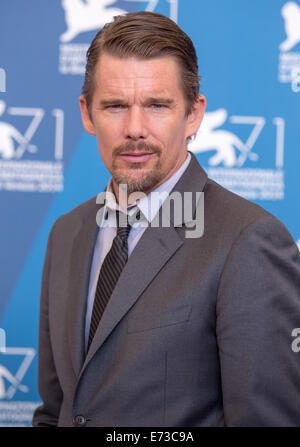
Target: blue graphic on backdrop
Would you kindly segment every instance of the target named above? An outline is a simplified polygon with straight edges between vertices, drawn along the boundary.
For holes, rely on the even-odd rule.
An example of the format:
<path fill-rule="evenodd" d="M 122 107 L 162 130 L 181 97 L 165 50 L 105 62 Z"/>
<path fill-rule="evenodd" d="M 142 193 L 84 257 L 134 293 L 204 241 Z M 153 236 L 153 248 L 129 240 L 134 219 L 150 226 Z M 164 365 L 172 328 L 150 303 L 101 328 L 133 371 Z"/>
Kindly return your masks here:
<path fill-rule="evenodd" d="M 255 200 L 283 200 L 285 187 L 284 178 L 284 135 L 285 123 L 282 117 L 274 117 L 270 124 L 263 116 L 244 116 L 236 115 L 228 117 L 227 109 L 220 108 L 206 113 L 196 138 L 191 142 L 189 149 L 196 154 L 209 152 L 210 156 L 206 163 L 209 176 L 234 192 L 248 199 Z M 269 126 L 274 133 L 274 150 L 270 152 L 269 157 L 264 157 L 264 148 L 259 149 L 260 135 Z M 226 124 L 227 120 L 232 131 L 226 130 Z M 244 134 L 245 142 L 239 135 Z"/>
<path fill-rule="evenodd" d="M 15 191 L 44 192 L 53 192 L 62 191 L 63 187 L 63 166 L 61 161 L 63 157 L 63 132 L 64 112 L 60 109 L 52 109 L 54 141 L 53 154 L 49 154 L 48 159 L 43 160 L 48 152 L 39 150 L 38 146 L 32 143 L 35 139 L 35 134 L 38 133 L 41 123 L 45 116 L 45 112 L 42 108 L 24 107 L 8 107 L 5 118 L 4 113 L 7 104 L 2 100 L 0 100 L 0 156 L 9 162 L 1 161 L 0 184 L 0 190 Z M 21 125 L 25 131 L 19 131 L 17 125 Z M 11 124 L 15 122 L 20 123 L 16 125 Z"/>
<path fill-rule="evenodd" d="M 298 143 L 300 139 L 299 114 L 300 82 L 300 3 L 282 0 L 242 2 L 234 0 L 211 0 L 207 2 L 175 0 L 43 0 L 12 0 L 1 5 L 0 30 L 1 47 L 0 72 L 0 173 L 1 241 L 0 261 L 2 276 L 0 307 L 0 348 L 5 344 L 5 349 L 0 349 L 0 425 L 30 425 L 33 410 L 40 402 L 37 386 L 37 348 L 40 281 L 48 233 L 57 217 L 97 194 L 106 186 L 109 176 L 99 156 L 95 139 L 83 131 L 78 104 L 84 74 L 86 51 L 96 32 L 116 14 L 139 10 L 159 12 L 175 20 L 193 39 L 198 54 L 202 93 L 207 97 L 207 112 L 199 132 L 189 146 L 210 176 L 226 187 L 263 206 L 286 224 L 300 246 L 299 174 L 300 158 Z"/>
<path fill-rule="evenodd" d="M 0 352 L 5 352 L 6 350 L 6 334 L 4 330 L 5 329 L 0 328 Z"/>
<path fill-rule="evenodd" d="M 299 26 L 300 22 L 300 7 L 294 2 L 288 2 L 281 8 L 281 13 L 284 20 L 285 24 L 286 39 L 280 44 L 280 51 L 288 51 L 292 49 L 296 44 L 300 42 L 300 30 Z"/>
<path fill-rule="evenodd" d="M 118 2 L 115 0 L 89 0 L 85 2 L 81 0 L 63 0 L 62 5 L 65 11 L 65 17 L 67 29 L 64 33 L 60 35 L 60 40 L 63 42 L 69 42 L 80 33 L 93 30 L 96 30 L 103 27 L 106 23 L 111 21 L 114 16 L 126 14 L 124 13 L 128 12 L 124 9 L 113 7 L 112 6 Z"/>
<path fill-rule="evenodd" d="M 6 74 L 4 69 L 2 68 L 0 68 L 0 92 L 5 92 L 6 90 Z"/>
<path fill-rule="evenodd" d="M 106 23 L 112 21 L 113 17 L 117 15 L 121 15 L 136 9 L 145 9 L 146 11 L 155 12 L 162 3 L 169 3 L 169 13 L 163 12 L 175 21 L 177 21 L 178 5 L 178 0 L 164 0 L 164 2 L 157 0 L 147 0 L 143 1 L 137 0 L 62 0 L 62 4 L 65 14 L 66 29 L 59 37 L 61 43 L 59 51 L 59 72 L 62 74 L 84 74 L 85 68 L 86 52 L 92 39 L 85 33 L 92 31 L 96 31 L 103 27 Z M 136 8 L 137 4 L 141 5 L 144 4 L 142 8 Z"/>
<path fill-rule="evenodd" d="M 300 91 L 300 50 L 299 46 L 300 40 L 300 6 L 295 2 L 286 2 L 281 9 L 281 14 L 284 21 L 284 26 L 286 37 L 283 42 L 280 43 L 279 48 L 280 52 L 279 57 L 279 61 L 278 78 L 281 83 L 291 83 L 292 89 L 296 93 Z"/>

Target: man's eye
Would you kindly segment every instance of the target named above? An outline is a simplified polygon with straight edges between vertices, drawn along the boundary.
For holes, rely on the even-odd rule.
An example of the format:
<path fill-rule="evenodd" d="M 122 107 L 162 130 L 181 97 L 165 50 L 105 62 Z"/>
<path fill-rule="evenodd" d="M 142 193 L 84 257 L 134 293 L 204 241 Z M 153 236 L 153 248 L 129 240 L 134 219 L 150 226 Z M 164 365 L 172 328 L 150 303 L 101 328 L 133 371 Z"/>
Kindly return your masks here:
<path fill-rule="evenodd" d="M 155 109 L 161 109 L 165 107 L 165 105 L 161 104 L 151 104 L 151 107 Z"/>

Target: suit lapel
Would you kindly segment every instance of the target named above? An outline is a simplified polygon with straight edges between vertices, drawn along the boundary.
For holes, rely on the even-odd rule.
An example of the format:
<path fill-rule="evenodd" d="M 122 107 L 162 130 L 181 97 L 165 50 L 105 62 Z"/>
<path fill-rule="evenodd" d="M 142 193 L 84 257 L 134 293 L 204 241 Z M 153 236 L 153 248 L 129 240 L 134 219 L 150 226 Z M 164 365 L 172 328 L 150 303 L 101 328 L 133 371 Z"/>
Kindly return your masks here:
<path fill-rule="evenodd" d="M 96 352 L 101 346 L 119 322 L 134 304 L 149 284 L 163 267 L 184 243 L 182 236 L 178 235 L 182 232 L 176 230 L 175 226 L 182 226 L 171 221 L 171 227 L 148 227 L 132 253 L 125 267 L 103 314 L 86 358 L 81 372 L 83 371 Z M 187 169 L 173 190 L 182 194 L 187 191 L 194 192 L 202 192 L 207 179 L 205 171 L 201 168 L 193 154 L 192 159 Z M 195 212 L 196 202 L 193 207 Z"/>
<path fill-rule="evenodd" d="M 85 339 L 85 319 L 88 291 L 90 271 L 94 247 L 98 231 L 96 220 L 96 213 L 98 208 L 95 200 L 95 204 L 84 219 L 74 239 L 71 262 L 70 282 L 69 286 L 68 319 L 68 331 L 70 351 L 74 369 L 76 375 L 78 375 L 84 360 L 85 352 L 84 353 Z"/>

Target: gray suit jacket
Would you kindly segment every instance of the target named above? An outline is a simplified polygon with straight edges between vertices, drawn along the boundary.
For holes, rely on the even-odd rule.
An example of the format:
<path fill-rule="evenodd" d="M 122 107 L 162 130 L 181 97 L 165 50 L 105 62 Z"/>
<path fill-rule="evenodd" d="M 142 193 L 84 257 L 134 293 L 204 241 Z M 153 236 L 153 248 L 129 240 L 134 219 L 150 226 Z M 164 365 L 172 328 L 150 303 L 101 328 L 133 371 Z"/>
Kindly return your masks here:
<path fill-rule="evenodd" d="M 228 191 L 209 179 L 193 154 L 190 164 L 174 189 L 179 192 L 204 191 L 205 226 L 203 236 L 197 239 L 185 237 L 185 227 L 173 222 L 171 227 L 147 228 L 130 257 L 104 313 L 86 359 L 84 352 L 84 327 L 90 267 L 97 230 L 96 217 L 99 206 L 93 198 L 57 220 L 50 233 L 42 280 L 39 344 L 39 388 L 43 403 L 35 412 L 32 425 L 139 426 L 300 426 L 300 370 L 299 355 L 291 349 L 293 329 L 300 326 L 300 257 L 296 244 L 282 223 L 260 207 Z"/>

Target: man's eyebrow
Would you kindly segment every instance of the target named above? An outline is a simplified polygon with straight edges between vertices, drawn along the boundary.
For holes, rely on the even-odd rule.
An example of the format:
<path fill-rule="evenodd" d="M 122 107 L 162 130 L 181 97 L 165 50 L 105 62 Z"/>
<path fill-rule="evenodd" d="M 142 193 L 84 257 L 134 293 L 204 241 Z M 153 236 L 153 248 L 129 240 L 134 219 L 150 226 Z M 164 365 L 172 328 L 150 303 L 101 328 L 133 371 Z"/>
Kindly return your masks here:
<path fill-rule="evenodd" d="M 173 104 L 174 102 L 175 101 L 171 98 L 161 97 L 150 97 L 146 99 L 145 102 L 150 103 L 156 103 L 169 104 Z"/>
<path fill-rule="evenodd" d="M 123 99 L 119 98 L 113 98 L 109 99 L 103 99 L 99 101 L 99 105 L 103 107 L 113 105 L 124 104 L 127 102 Z"/>

